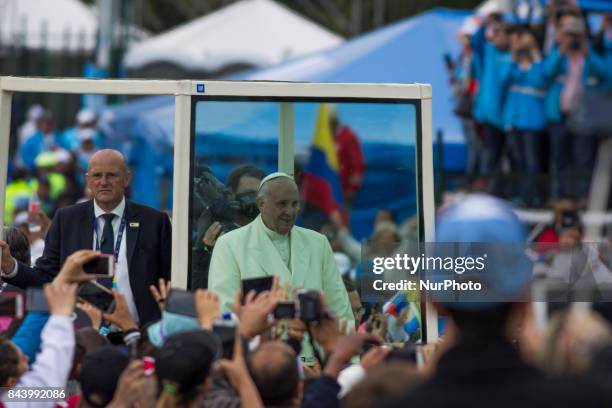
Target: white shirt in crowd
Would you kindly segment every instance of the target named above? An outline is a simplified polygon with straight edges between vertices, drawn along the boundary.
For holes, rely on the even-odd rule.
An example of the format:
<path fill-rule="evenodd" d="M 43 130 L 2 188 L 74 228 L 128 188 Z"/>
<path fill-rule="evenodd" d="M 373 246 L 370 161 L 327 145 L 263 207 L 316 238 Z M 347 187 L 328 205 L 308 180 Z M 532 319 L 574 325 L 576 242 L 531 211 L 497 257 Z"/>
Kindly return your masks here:
<path fill-rule="evenodd" d="M 54 387 L 65 388 L 72 367 L 75 344 L 75 338 L 72 318 L 68 316 L 52 315 L 45 325 L 41 333 L 41 350 L 29 371 L 21 376 L 14 389 L 25 388 L 47 388 Z M 31 407 L 54 407 L 57 402 L 7 402 L 8 395 L 5 393 L 3 397 L 3 406 L 8 407 L 24 408 Z"/>

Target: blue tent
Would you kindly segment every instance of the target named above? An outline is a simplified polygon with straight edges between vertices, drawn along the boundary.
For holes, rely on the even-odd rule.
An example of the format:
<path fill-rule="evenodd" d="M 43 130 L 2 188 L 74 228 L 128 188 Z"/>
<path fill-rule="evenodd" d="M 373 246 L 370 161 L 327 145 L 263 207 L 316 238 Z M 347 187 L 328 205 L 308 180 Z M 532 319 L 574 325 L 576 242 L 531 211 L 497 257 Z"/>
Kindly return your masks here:
<path fill-rule="evenodd" d="M 457 54 L 460 50 L 456 35 L 463 21 L 472 12 L 442 9 L 434 9 L 352 39 L 335 48 L 319 52 L 269 68 L 233 75 L 228 79 L 258 79 L 321 82 L 390 83 L 430 83 L 433 87 L 433 132 L 442 131 L 444 136 L 444 169 L 449 170 L 461 170 L 465 164 L 465 149 L 459 122 L 452 112 L 451 92 L 443 59 L 445 53 Z M 156 192 L 160 190 L 155 175 L 165 171 L 172 159 L 173 115 L 173 100 L 167 97 L 153 97 L 131 102 L 110 108 L 117 118 L 116 125 L 122 140 L 125 134 L 129 134 L 135 139 L 134 146 L 139 153 L 132 156 L 132 163 L 139 165 L 133 185 L 135 199 L 157 206 Z"/>
<path fill-rule="evenodd" d="M 579 0 L 579 5 L 581 9 L 589 11 L 600 12 L 612 12 L 612 1 L 608 0 Z"/>
<path fill-rule="evenodd" d="M 254 80 L 266 80 L 350 83 L 428 83 L 433 85 L 433 130 L 442 130 L 446 142 L 464 144 L 459 122 L 452 112 L 452 100 L 448 77 L 443 60 L 445 52 L 455 56 L 459 51 L 459 43 L 456 35 L 464 19 L 473 12 L 442 9 L 435 9 L 352 39 L 335 48 L 323 51 L 270 68 L 235 75 L 229 79 Z M 445 169 L 458 169 L 464 166 L 463 156 L 459 153 L 446 157 Z"/>

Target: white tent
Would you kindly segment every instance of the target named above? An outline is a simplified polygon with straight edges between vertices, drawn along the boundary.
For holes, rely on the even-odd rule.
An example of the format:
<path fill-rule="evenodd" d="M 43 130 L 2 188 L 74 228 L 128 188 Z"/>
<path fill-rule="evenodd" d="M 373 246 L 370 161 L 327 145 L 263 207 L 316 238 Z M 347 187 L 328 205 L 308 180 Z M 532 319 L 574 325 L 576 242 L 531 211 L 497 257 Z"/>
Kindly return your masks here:
<path fill-rule="evenodd" d="M 541 19 L 544 12 L 544 8 L 541 2 L 537 0 L 519 0 L 518 2 L 515 0 L 485 0 L 476 9 L 476 13 L 483 16 L 496 12 L 503 13 L 512 14 L 516 11 L 519 18 L 526 18 L 530 11 L 533 16 L 530 18 Z"/>
<path fill-rule="evenodd" d="M 97 25 L 97 19 L 93 10 L 77 0 L 0 0 L 0 36 L 4 45 L 19 43 L 27 48 L 46 48 L 52 50 L 59 50 L 63 48 L 69 48 L 73 49 L 80 47 L 86 50 L 91 50 L 95 45 Z M 70 37 L 69 44 L 65 44 Z"/>
<path fill-rule="evenodd" d="M 226 7 L 133 46 L 127 53 L 124 60 L 125 67 L 131 70 L 139 69 L 153 63 L 170 63 L 187 70 L 198 71 L 217 71 L 228 65 L 237 64 L 245 64 L 257 67 L 280 63 L 284 60 L 338 45 L 342 42 L 342 38 L 291 11 L 287 8 L 270 0 L 242 0 Z"/>
<path fill-rule="evenodd" d="M 487 15 L 495 12 L 508 13 L 512 11 L 513 4 L 513 0 L 487 0 L 482 2 L 476 9 L 476 13 L 480 15 Z"/>

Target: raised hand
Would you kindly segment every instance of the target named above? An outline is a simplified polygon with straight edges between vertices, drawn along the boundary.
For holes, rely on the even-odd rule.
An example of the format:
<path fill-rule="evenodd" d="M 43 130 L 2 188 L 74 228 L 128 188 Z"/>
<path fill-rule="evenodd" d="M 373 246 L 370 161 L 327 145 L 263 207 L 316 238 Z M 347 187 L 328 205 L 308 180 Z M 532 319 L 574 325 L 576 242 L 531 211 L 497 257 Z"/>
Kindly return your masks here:
<path fill-rule="evenodd" d="M 45 297 L 49 308 L 50 315 L 71 316 L 73 312 L 76 299 L 76 293 L 77 285 L 72 283 L 59 282 L 55 282 L 50 284 L 46 284 L 44 288 Z"/>
<path fill-rule="evenodd" d="M 160 278 L 159 281 L 159 288 L 151 284 L 149 288 L 152 295 L 157 304 L 158 304 L 159 310 L 163 312 L 165 310 L 168 293 L 171 287 L 171 282 Z"/>
<path fill-rule="evenodd" d="M 268 315 L 272 313 L 278 302 L 272 295 L 271 292 L 265 291 L 256 296 L 255 291 L 251 291 L 246 296 L 244 305 L 241 307 L 240 314 L 240 330 L 243 335 L 248 338 L 252 338 L 262 333 L 273 325 L 268 320 Z"/>
<path fill-rule="evenodd" d="M 194 295 L 197 314 L 199 323 L 201 327 L 208 330 L 212 330 L 214 321 L 221 317 L 221 310 L 218 296 L 214 293 L 203 289 L 197 289 Z"/>
<path fill-rule="evenodd" d="M 234 343 L 233 356 L 231 360 L 223 359 L 218 362 L 217 370 L 225 374 L 231 384 L 238 392 L 244 408 L 253 408 L 264 407 L 261 398 L 249 373 L 243 353 L 243 349 L 242 338 L 237 330 Z"/>
<path fill-rule="evenodd" d="M 99 256 L 99 252 L 91 250 L 80 250 L 75 252 L 67 258 L 58 275 L 55 277 L 54 282 L 63 283 L 78 283 L 97 279 L 95 275 L 88 275 L 83 270 L 83 265 L 89 261 Z"/>
<path fill-rule="evenodd" d="M 76 307 L 86 313 L 89 318 L 91 322 L 92 326 L 96 331 L 100 329 L 102 317 L 102 312 L 97 308 L 91 304 L 84 301 L 80 300 L 76 302 Z"/>
<path fill-rule="evenodd" d="M 109 322 L 114 324 L 124 331 L 138 329 L 138 325 L 133 318 L 129 310 L 125 297 L 121 294 L 115 290 L 113 290 L 113 293 L 115 301 L 115 307 L 113 312 L 109 313 L 103 312 L 102 317 Z"/>
<path fill-rule="evenodd" d="M 202 239 L 203 243 L 208 246 L 214 246 L 222 230 L 222 228 L 221 224 L 217 221 L 214 221 L 209 227 L 206 231 Z"/>

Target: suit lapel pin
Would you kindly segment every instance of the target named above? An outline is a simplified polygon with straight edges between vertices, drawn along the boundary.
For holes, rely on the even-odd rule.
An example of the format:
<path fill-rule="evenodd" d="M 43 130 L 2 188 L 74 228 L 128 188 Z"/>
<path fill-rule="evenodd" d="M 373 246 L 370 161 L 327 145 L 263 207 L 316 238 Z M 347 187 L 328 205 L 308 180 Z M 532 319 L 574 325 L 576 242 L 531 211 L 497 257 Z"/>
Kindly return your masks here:
<path fill-rule="evenodd" d="M 134 228 L 138 228 L 139 226 L 139 222 L 130 222 L 129 225 L 129 227 Z"/>

